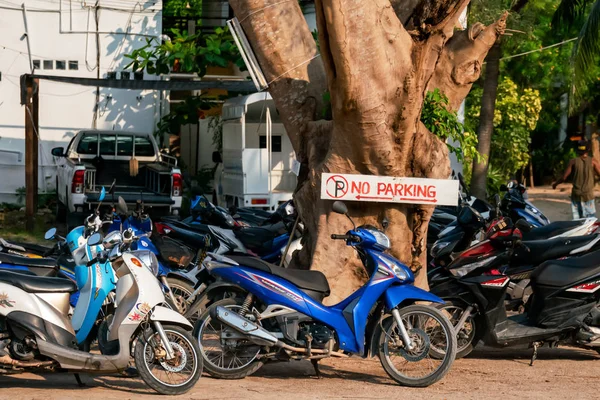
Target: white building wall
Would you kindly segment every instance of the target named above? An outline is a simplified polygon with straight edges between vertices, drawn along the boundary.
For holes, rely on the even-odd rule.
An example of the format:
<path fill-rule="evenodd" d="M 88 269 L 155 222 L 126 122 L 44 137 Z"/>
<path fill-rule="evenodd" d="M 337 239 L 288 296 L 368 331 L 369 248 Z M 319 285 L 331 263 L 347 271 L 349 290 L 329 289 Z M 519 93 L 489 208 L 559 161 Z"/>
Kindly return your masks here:
<path fill-rule="evenodd" d="M 96 78 L 99 70 L 102 79 L 111 71 L 122 71 L 129 61 L 124 55 L 146 44 L 146 38 L 160 36 L 162 27 L 162 1 L 153 1 L 145 3 L 126 0 L 99 0 L 98 18 L 99 44 L 99 64 L 97 60 L 95 2 L 56 0 L 5 0 L 0 3 L 0 71 L 2 75 L 0 82 L 0 174 L 3 178 L 0 184 L 0 202 L 14 202 L 16 189 L 24 186 L 24 132 L 25 110 L 20 104 L 19 75 L 31 72 L 24 17 L 26 16 L 31 59 L 39 60 L 41 69 L 36 69 L 36 74 Z M 40 85 L 39 122 L 40 126 L 39 189 L 41 193 L 55 189 L 55 164 L 49 150 L 57 146 L 66 146 L 77 130 L 92 127 L 96 102 L 96 88 L 59 83 L 41 80 Z M 160 115 L 160 100 L 157 93 L 152 91 L 100 89 L 97 128 L 153 132 Z M 64 61 L 66 69 L 58 71 L 56 61 Z M 76 61 L 78 70 L 69 69 L 69 61 Z M 45 69 L 44 61 L 52 65 L 52 69 Z M 22 152 L 20 156 L 3 150 Z M 26 11 L 22 12 L 21 3 L 25 3 Z M 154 79 L 151 75 L 143 79 Z"/>

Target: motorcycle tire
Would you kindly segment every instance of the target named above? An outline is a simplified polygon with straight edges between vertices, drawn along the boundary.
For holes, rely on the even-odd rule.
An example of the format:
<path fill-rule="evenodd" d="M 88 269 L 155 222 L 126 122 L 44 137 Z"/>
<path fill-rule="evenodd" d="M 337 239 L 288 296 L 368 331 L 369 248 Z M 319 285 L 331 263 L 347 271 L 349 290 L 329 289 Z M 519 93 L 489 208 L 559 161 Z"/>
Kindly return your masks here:
<path fill-rule="evenodd" d="M 186 281 L 182 279 L 171 276 L 167 276 L 167 281 L 179 306 L 183 306 L 181 314 L 184 315 L 187 311 L 189 307 L 187 301 L 194 291 L 194 287 Z M 170 296 L 166 296 L 169 303 L 172 303 Z M 178 308 L 176 307 L 173 309 L 178 310 Z"/>
<path fill-rule="evenodd" d="M 465 325 L 470 324 L 472 331 L 465 338 L 464 327 L 457 335 L 457 353 L 456 358 L 459 359 L 468 356 L 483 337 L 484 335 L 484 327 L 481 321 L 481 317 L 472 315 L 466 320 Z M 466 307 L 464 303 L 453 300 L 449 300 L 442 304 L 435 305 L 437 309 L 443 311 L 449 308 L 453 308 L 459 310 L 464 310 Z M 445 312 L 450 321 L 453 326 L 457 323 L 460 318 L 460 314 L 457 315 L 449 312 Z"/>
<path fill-rule="evenodd" d="M 399 309 L 400 315 L 403 321 L 414 315 L 419 317 L 416 321 L 422 321 L 420 317 L 424 315 L 436 321 L 445 335 L 445 351 L 439 367 L 428 375 L 421 377 L 411 377 L 400 372 L 396 367 L 390 356 L 390 340 L 394 346 L 398 342 L 392 337 L 400 335 L 393 330 L 397 329 L 395 319 L 390 315 L 383 320 L 378 335 L 373 339 L 377 341 L 379 358 L 383 368 L 390 377 L 401 385 L 409 387 L 428 387 L 443 378 L 449 370 L 455 360 L 457 347 L 456 338 L 453 327 L 445 315 L 434 307 L 422 305 L 412 305 Z M 413 349 L 407 350 L 403 347 L 399 347 L 396 351 L 408 362 L 419 362 L 429 357 L 438 360 L 431 356 L 431 352 L 436 345 L 431 343 L 431 335 L 427 332 L 426 327 L 431 328 L 431 324 L 425 324 L 418 328 L 413 325 L 408 331 L 409 335 L 415 339 L 414 343 L 421 348 L 419 353 Z"/>
<path fill-rule="evenodd" d="M 164 324 L 163 328 L 172 345 L 177 345 L 177 349 L 186 351 L 185 357 L 177 356 L 176 361 L 184 360 L 188 363 L 192 358 L 194 363 L 190 378 L 184 382 L 179 384 L 174 384 L 170 379 L 166 382 L 157 377 L 148 367 L 147 352 L 147 346 L 151 345 L 151 341 L 146 339 L 158 334 L 153 329 L 149 329 L 140 333 L 137 339 L 134 350 L 134 355 L 135 367 L 143 381 L 151 388 L 157 392 L 164 395 L 179 395 L 188 392 L 196 383 L 202 374 L 203 368 L 203 362 L 198 344 L 187 330 L 179 326 Z M 170 368 L 175 370 L 179 369 L 180 365 L 172 365 L 172 361 L 164 360 L 157 363 L 164 369 Z M 176 339 L 184 345 L 170 341 Z M 154 355 L 154 350 L 150 349 L 152 355 Z"/>
<path fill-rule="evenodd" d="M 235 308 L 240 306 L 242 300 L 236 301 L 233 297 L 215 302 L 205 310 L 195 324 L 193 336 L 200 346 L 205 371 L 214 378 L 231 380 L 242 379 L 253 374 L 262 367 L 264 363 L 256 358 L 240 368 L 231 369 L 218 366 L 213 363 L 214 358 L 209 357 L 207 351 L 202 344 L 202 340 L 204 328 L 210 324 L 211 320 L 210 311 L 218 306 L 222 306 L 226 308 Z"/>

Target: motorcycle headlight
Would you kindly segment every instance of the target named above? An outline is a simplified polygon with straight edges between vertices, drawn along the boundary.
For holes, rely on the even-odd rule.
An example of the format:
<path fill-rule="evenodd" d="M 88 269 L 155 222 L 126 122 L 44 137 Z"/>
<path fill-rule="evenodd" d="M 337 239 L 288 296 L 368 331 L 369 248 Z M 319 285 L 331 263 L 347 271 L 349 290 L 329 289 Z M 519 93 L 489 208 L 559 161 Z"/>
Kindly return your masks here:
<path fill-rule="evenodd" d="M 368 232 L 372 234 L 375 238 L 377 243 L 382 249 L 386 250 L 390 248 L 391 246 L 390 239 L 382 232 L 378 230 L 374 229 L 367 229 Z"/>
<path fill-rule="evenodd" d="M 150 251 L 143 250 L 145 251 L 138 251 L 132 252 L 153 274 L 153 275 L 157 276 L 159 272 L 159 266 L 157 258 L 155 254 Z"/>
<path fill-rule="evenodd" d="M 393 264 L 392 269 L 397 278 L 402 281 L 405 281 L 410 279 L 410 277 L 406 270 L 406 269 L 399 267 L 401 266 L 394 265 Z"/>
<path fill-rule="evenodd" d="M 461 267 L 450 269 L 450 271 L 454 276 L 459 277 L 465 276 L 467 274 L 476 269 L 484 266 L 492 262 L 498 256 L 493 256 L 483 260 L 473 263 L 465 265 Z"/>

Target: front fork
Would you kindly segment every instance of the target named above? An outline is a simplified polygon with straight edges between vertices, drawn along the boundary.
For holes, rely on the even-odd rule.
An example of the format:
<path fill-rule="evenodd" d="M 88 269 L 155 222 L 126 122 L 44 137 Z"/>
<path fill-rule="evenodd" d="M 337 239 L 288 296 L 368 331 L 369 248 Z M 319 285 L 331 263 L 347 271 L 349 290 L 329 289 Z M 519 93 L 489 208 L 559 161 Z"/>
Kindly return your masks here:
<path fill-rule="evenodd" d="M 404 344 L 408 350 L 412 350 L 414 347 L 414 345 L 411 340 L 409 336 L 406 328 L 403 321 L 402 320 L 399 310 L 397 308 L 393 308 L 395 309 L 392 309 L 392 314 L 397 325 L 400 331 L 401 336 L 404 343 Z"/>
<path fill-rule="evenodd" d="M 166 333 L 163 328 L 161 323 L 159 321 L 155 321 L 154 320 L 153 325 L 160 338 L 166 353 L 166 360 L 170 360 L 174 358 L 174 352 L 170 342 L 167 337 Z"/>
<path fill-rule="evenodd" d="M 176 311 L 177 311 L 181 314 L 183 314 L 183 310 L 182 310 L 181 306 L 173 294 L 172 290 L 171 289 L 166 276 L 162 275 L 160 278 L 161 281 L 167 290 L 167 294 L 177 309 Z"/>

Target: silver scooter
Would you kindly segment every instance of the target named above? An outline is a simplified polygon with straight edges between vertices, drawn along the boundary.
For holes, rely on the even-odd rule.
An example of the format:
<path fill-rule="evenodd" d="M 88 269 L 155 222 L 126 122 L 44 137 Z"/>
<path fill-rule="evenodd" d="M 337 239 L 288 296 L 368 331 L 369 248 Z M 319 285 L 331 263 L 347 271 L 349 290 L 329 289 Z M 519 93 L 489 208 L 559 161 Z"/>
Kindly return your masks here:
<path fill-rule="evenodd" d="M 121 252 L 122 239 L 119 232 L 112 232 L 103 242 L 101 233 L 94 233 L 87 240 L 88 247 L 103 244 L 104 250 L 87 263 L 88 267 L 110 260 L 117 276 L 115 301 L 117 305 L 115 313 L 102 322 L 98 334 L 99 344 L 102 354 L 94 354 L 78 350 L 73 327 L 68 317 L 69 305 L 69 294 L 77 290 L 76 284 L 67 279 L 30 276 L 0 270 L 0 373 L 25 372 L 29 370 L 66 371 L 76 373 L 111 373 L 124 371 L 128 367 L 131 354 L 138 372 L 146 384 L 161 394 L 174 395 L 185 393 L 197 382 L 202 372 L 202 361 L 198 345 L 191 335 L 192 325 L 180 314 L 161 305 L 166 303 L 162 289 L 152 271 L 158 268 L 158 261 L 151 252 Z M 87 303 L 79 299 L 78 306 Z"/>

